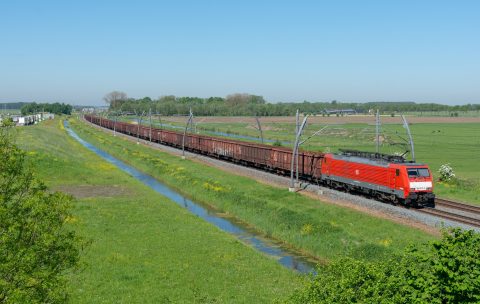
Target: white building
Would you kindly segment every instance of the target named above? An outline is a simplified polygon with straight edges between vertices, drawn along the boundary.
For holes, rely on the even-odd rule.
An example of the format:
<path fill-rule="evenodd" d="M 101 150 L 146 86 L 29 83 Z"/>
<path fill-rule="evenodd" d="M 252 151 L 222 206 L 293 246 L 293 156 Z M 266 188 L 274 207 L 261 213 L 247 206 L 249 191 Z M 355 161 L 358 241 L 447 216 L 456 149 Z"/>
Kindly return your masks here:
<path fill-rule="evenodd" d="M 49 119 L 54 119 L 54 114 L 50 113 L 49 113 L 44 112 L 32 115 L 20 116 L 12 116 L 13 122 L 18 126 L 23 126 L 28 125 L 35 124 L 44 120 Z"/>

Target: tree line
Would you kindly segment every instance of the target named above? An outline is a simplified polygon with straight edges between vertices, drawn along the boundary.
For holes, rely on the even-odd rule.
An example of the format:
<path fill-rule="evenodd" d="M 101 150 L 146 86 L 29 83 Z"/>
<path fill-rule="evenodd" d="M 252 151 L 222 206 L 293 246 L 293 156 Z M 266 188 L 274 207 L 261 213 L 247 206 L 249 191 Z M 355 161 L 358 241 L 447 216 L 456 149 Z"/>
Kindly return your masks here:
<path fill-rule="evenodd" d="M 57 115 L 62 114 L 70 115 L 72 111 L 73 107 L 71 105 L 63 103 L 38 103 L 32 102 L 34 103 L 29 103 L 22 106 L 21 109 L 21 113 L 22 115 L 26 115 L 33 114 L 41 112 L 47 112 L 57 114 Z"/>
<path fill-rule="evenodd" d="M 23 102 L 12 102 L 10 103 L 0 103 L 0 109 L 13 110 L 19 109 L 23 106 L 29 103 Z"/>
<path fill-rule="evenodd" d="M 328 102 L 312 102 L 306 101 L 299 103 L 290 102 L 282 103 L 269 103 L 261 96 L 246 94 L 234 94 L 223 97 L 211 97 L 207 98 L 193 97 L 178 97 L 171 95 L 161 97 L 157 99 L 146 97 L 138 99 L 130 98 L 123 92 L 114 91 L 106 95 L 104 99 L 111 111 L 132 112 L 147 112 L 151 109 L 153 113 L 160 113 L 164 115 L 173 115 L 181 113 L 188 113 L 191 108 L 195 115 L 206 116 L 285 116 L 294 115 L 297 109 L 306 114 L 327 114 L 332 110 L 352 110 L 358 113 L 367 113 L 372 110 L 378 110 L 383 114 L 391 114 L 397 112 L 431 112 L 448 111 L 452 112 L 471 111 L 480 111 L 480 104 L 457 105 L 453 106 L 433 103 L 398 102 L 378 102 L 356 103 L 346 103 L 334 101 Z"/>

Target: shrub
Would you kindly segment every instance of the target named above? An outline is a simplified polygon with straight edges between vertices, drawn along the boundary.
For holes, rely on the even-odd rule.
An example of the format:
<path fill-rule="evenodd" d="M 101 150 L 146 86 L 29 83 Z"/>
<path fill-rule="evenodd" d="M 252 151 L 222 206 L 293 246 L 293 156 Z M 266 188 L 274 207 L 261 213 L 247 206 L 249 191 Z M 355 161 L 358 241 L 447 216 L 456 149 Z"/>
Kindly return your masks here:
<path fill-rule="evenodd" d="M 455 178 L 455 175 L 453 169 L 450 165 L 451 164 L 444 164 L 442 165 L 441 165 L 438 171 L 440 175 L 439 179 L 441 180 L 439 181 L 450 181 Z"/>
<path fill-rule="evenodd" d="M 0 126 L 1 127 L 10 127 L 14 126 L 14 123 L 11 117 L 4 117 L 2 121 L 1 119 Z"/>
<path fill-rule="evenodd" d="M 303 288 L 294 293 L 286 302 L 291 303 L 434 303 L 478 303 L 480 299 L 480 234 L 473 231 L 465 231 L 457 228 L 443 231 L 442 239 L 419 248 L 413 246 L 405 250 L 403 255 L 386 261 L 378 262 L 367 262 L 351 259 L 341 259 L 319 269 L 318 274 L 307 280 Z"/>
<path fill-rule="evenodd" d="M 81 248 L 83 243 L 68 226 L 67 222 L 73 219 L 70 213 L 71 197 L 58 192 L 51 193 L 42 182 L 37 179 L 34 172 L 28 165 L 25 158 L 25 153 L 15 146 L 7 131 L 0 128 L 0 303 L 58 303 L 67 301 L 65 273 L 77 265 Z"/>
<path fill-rule="evenodd" d="M 274 143 L 273 142 L 273 146 L 279 147 L 283 145 L 282 144 L 280 140 L 276 139 Z"/>

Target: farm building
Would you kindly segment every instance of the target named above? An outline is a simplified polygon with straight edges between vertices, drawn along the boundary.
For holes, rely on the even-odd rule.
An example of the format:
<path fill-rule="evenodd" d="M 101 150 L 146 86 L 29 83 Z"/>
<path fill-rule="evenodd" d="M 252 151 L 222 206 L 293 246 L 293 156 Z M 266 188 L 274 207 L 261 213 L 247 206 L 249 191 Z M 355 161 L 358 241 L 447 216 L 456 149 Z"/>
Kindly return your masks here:
<path fill-rule="evenodd" d="M 330 115 L 348 115 L 352 115 L 357 114 L 357 111 L 353 109 L 333 109 L 329 110 L 327 109 L 323 111 L 323 114 Z"/>

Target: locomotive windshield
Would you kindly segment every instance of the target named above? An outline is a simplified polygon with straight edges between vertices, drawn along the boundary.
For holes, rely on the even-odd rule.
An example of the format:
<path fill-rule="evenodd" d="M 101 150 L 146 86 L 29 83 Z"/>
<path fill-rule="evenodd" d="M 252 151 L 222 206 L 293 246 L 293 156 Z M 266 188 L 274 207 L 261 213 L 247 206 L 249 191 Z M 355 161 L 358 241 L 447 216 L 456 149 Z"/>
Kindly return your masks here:
<path fill-rule="evenodd" d="M 419 177 L 429 177 L 430 175 L 429 170 L 426 168 L 409 168 L 408 170 L 407 168 L 408 176 L 410 177 L 414 177 L 412 178 Z"/>

